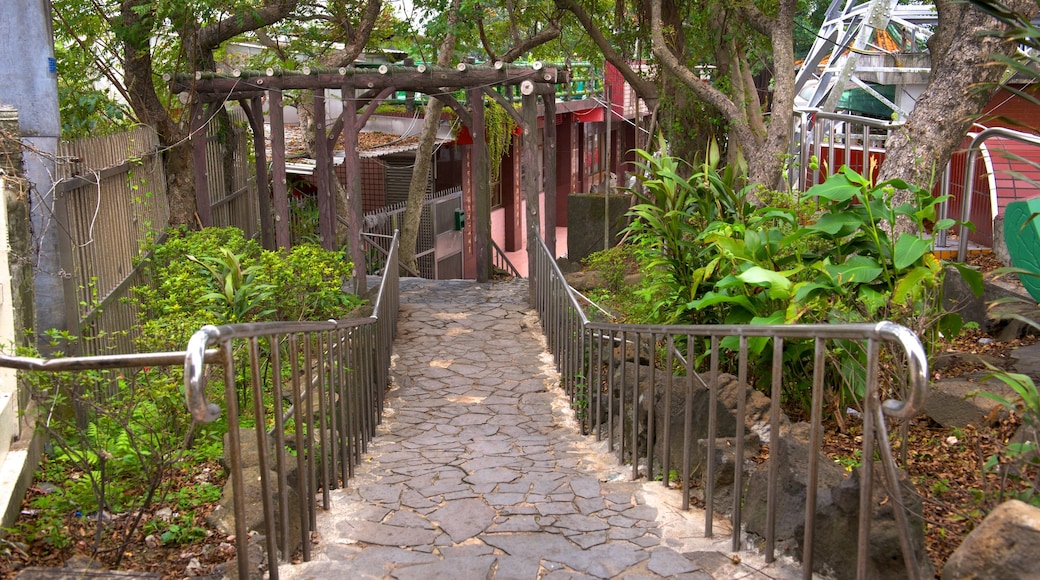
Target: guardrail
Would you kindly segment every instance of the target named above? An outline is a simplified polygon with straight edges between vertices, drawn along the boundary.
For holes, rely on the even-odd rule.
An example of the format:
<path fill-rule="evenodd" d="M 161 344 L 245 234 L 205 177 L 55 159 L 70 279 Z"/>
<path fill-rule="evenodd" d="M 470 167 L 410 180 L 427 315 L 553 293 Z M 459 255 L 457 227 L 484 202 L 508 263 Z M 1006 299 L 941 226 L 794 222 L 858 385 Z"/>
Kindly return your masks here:
<path fill-rule="evenodd" d="M 522 278 L 523 277 L 515 266 L 514 266 L 505 253 L 493 240 L 491 240 L 492 250 L 493 265 L 497 268 L 505 272 L 509 275 L 518 278 Z"/>
<path fill-rule="evenodd" d="M 206 364 L 221 362 L 230 447 L 226 449 L 233 488 L 239 578 L 249 577 L 248 531 L 245 519 L 244 475 L 240 434 L 239 381 L 247 382 L 253 404 L 250 420 L 256 439 L 270 579 L 278 578 L 278 555 L 285 562 L 299 546 L 304 560 L 310 560 L 310 533 L 316 526 L 317 493 L 320 488 L 322 509 L 329 509 L 330 491 L 348 481 L 380 422 L 399 305 L 398 262 L 399 239 L 395 233 L 371 317 L 323 322 L 276 322 L 204 327 L 191 337 L 184 360 L 185 396 L 189 410 L 196 421 L 209 422 L 219 417 L 220 407 L 206 400 Z M 299 518 L 299 537 L 290 539 L 291 518 Z M 263 405 L 267 393 L 277 406 L 270 413 Z M 292 491 L 297 495 L 296 505 L 290 510 Z M 291 471 L 296 485 L 288 486 Z"/>
<path fill-rule="evenodd" d="M 1037 136 L 1004 128 L 995 127 L 983 130 L 974 137 L 968 149 L 964 181 L 966 185 L 965 190 L 971 193 L 964 196 L 961 208 L 957 260 L 965 263 L 968 256 L 968 223 L 970 222 L 972 206 L 975 193 L 970 186 L 974 181 L 976 166 L 975 160 L 980 153 L 984 142 L 992 137 L 1001 137 L 1040 147 L 1040 140 Z"/>
<path fill-rule="evenodd" d="M 819 450 L 823 432 L 822 407 L 827 341 L 853 340 L 866 342 L 866 394 L 863 400 L 862 458 L 880 457 L 885 478 L 895 506 L 903 506 L 895 459 L 889 444 L 886 417 L 908 418 L 921 411 L 927 392 L 927 361 L 924 349 L 911 330 L 893 323 L 829 325 L 722 325 L 678 326 L 618 324 L 589 320 L 542 241 L 531 253 L 530 273 L 532 306 L 538 311 L 549 346 L 561 375 L 561 383 L 586 433 L 607 438 L 609 447 L 621 461 L 631 461 L 634 479 L 639 476 L 639 465 L 644 459 L 649 480 L 659 476 L 667 483 L 672 468 L 681 471 L 683 509 L 689 509 L 693 450 L 702 442 L 711 451 L 723 437 L 732 437 L 735 458 L 744 458 L 745 428 L 740 420 L 734 433 L 720 433 L 718 415 L 720 342 L 727 337 L 737 337 L 737 417 L 744 417 L 748 388 L 749 340 L 761 337 L 773 342 L 768 428 L 770 442 L 778 441 L 781 418 L 780 399 L 785 341 L 812 340 L 814 349 L 809 450 Z M 893 343 L 902 354 L 909 379 L 907 399 L 882 401 L 878 380 L 880 347 L 883 343 Z M 859 500 L 860 513 L 858 535 L 857 578 L 867 578 L 873 461 L 864 461 Z M 802 561 L 805 578 L 812 578 L 819 453 L 810 453 Z M 768 459 L 768 485 L 765 555 L 767 563 L 775 559 L 778 461 L 771 452 Z M 705 537 L 711 537 L 715 507 L 716 456 L 710 451 L 704 454 Z M 687 404 L 695 387 L 708 390 L 707 437 L 700 443 L 693 435 L 692 405 Z M 919 574 L 905 510 L 893 507 L 908 576 L 915 579 Z M 734 493 L 730 516 L 734 551 L 740 550 L 744 493 Z M 662 433 L 656 433 L 655 402 L 660 394 L 666 406 Z M 682 465 L 670 465 L 672 440 L 682 442 Z M 670 432 L 669 418 L 684 414 L 682 435 Z M 734 469 L 733 490 L 744 490 L 744 469 Z M 664 375 L 665 393 L 655 393 L 655 373 Z M 673 396 L 686 392 L 683 409 L 672 408 Z M 698 368 L 696 361 L 701 356 L 711 357 L 708 369 Z"/>
<path fill-rule="evenodd" d="M 371 316 L 321 322 L 265 322 L 203 327 L 192 336 L 185 351 L 40 359 L 0 354 L 0 367 L 50 372 L 139 369 L 145 367 L 184 367 L 185 396 L 189 412 L 197 422 L 212 422 L 222 414 L 221 407 L 206 400 L 207 365 L 219 367 L 215 373 L 223 377 L 229 444 L 224 455 L 229 458 L 234 497 L 235 531 L 239 578 L 253 577 L 248 556 L 249 531 L 245 516 L 243 451 L 240 433 L 239 387 L 247 387 L 252 407 L 248 419 L 256 438 L 269 578 L 278 579 L 278 560 L 287 561 L 298 547 L 305 561 L 311 559 L 310 531 L 315 528 L 318 490 L 323 510 L 329 508 L 330 490 L 344 484 L 353 474 L 381 418 L 399 307 L 398 249 L 400 240 L 394 233 Z M 265 409 L 265 400 L 274 404 L 274 409 Z M 294 520 L 298 520 L 298 534 L 294 530 Z"/>

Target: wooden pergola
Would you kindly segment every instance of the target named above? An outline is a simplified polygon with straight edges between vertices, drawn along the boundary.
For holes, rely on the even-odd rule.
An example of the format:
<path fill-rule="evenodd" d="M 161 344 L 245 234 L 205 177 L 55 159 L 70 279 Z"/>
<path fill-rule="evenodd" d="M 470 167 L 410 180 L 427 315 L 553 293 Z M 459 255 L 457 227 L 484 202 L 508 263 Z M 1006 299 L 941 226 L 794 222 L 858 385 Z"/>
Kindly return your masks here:
<path fill-rule="evenodd" d="M 556 187 L 555 84 L 568 82 L 569 72 L 537 63 L 525 67 L 496 63 L 493 67 L 461 63 L 455 68 L 385 65 L 375 68 L 303 69 L 299 71 L 235 71 L 230 74 L 202 72 L 173 80 L 172 91 L 186 94 L 190 112 L 198 214 L 203 227 L 212 225 L 209 185 L 206 167 L 206 124 L 227 101 L 238 101 L 248 117 L 254 137 L 262 242 L 267 249 L 290 246 L 290 222 L 286 174 L 283 91 L 295 89 L 314 90 L 314 113 L 317 135 L 326 137 L 316 139 L 316 181 L 321 244 L 327 249 L 335 249 L 337 215 L 334 194 L 333 149 L 341 134 L 344 138 L 347 209 L 346 221 L 358 292 L 364 292 L 365 266 L 362 238 L 361 174 L 358 135 L 379 104 L 397 91 L 426 93 L 446 103 L 473 135 L 473 143 L 463 154 L 463 210 L 475 226 L 464 229 L 464 251 L 468 268 L 480 283 L 488 280 L 491 272 L 490 184 L 483 101 L 484 94 L 499 102 L 523 130 L 523 166 L 532 169 L 523 172 L 522 189 L 526 203 L 528 252 L 540 236 L 538 157 L 538 99 L 543 100 L 544 118 L 544 187 L 547 208 L 555 208 Z M 329 128 L 327 121 L 325 89 L 341 90 L 343 111 Z M 271 188 L 269 192 L 262 102 L 267 97 L 271 129 Z M 519 112 L 495 87 L 518 86 L 522 97 Z M 555 253 L 555 213 L 548 210 L 546 217 L 546 244 Z M 465 104 L 459 102 L 452 93 L 465 90 Z"/>

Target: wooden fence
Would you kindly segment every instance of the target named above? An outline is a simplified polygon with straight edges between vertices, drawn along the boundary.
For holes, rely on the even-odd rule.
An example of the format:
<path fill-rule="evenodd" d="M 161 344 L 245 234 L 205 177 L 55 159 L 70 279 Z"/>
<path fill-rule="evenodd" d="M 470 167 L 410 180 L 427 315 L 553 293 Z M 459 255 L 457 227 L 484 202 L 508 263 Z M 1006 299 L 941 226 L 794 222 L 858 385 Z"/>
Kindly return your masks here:
<path fill-rule="evenodd" d="M 66 320 L 71 333 L 94 340 L 81 340 L 79 354 L 133 353 L 137 326 L 137 308 L 130 296 L 131 287 L 145 283 L 140 262 L 149 243 L 155 241 L 168 223 L 169 211 L 161 147 L 156 133 L 149 127 L 140 127 L 126 133 L 62 143 L 59 152 L 54 225 L 65 235 L 60 250 L 61 276 L 65 278 Z M 250 158 L 251 139 L 241 111 L 230 111 L 230 129 L 220 129 L 221 123 L 210 123 L 208 158 L 214 225 L 240 227 L 248 237 L 259 230 L 255 177 Z"/>

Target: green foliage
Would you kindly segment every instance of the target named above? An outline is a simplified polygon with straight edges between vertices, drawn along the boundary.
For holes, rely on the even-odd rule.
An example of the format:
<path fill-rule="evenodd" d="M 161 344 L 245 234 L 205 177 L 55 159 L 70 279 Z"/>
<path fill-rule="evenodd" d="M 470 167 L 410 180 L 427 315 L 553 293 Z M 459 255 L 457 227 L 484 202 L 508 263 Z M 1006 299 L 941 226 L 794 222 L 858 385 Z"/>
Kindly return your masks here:
<path fill-rule="evenodd" d="M 324 250 L 311 244 L 298 245 L 287 253 L 265 251 L 253 240 L 246 240 L 238 228 L 207 228 L 201 231 L 173 230 L 165 242 L 152 248 L 146 263 L 150 284 L 133 288 L 145 317 L 139 344 L 141 350 L 169 350 L 183 348 L 191 334 L 203 325 L 272 320 L 323 320 L 342 317 L 361 303 L 357 297 L 342 290 L 343 283 L 353 267 L 342 253 Z"/>
<path fill-rule="evenodd" d="M 897 180 L 875 184 L 846 167 L 800 196 L 765 191 L 761 197 L 773 204 L 755 208 L 746 202 L 751 186 L 741 186 L 741 167 L 718 169 L 718 148 L 710 147 L 704 160 L 690 178 L 680 176 L 680 162 L 667 155 L 636 152 L 644 162 L 643 193 L 631 213 L 634 220 L 629 229 L 637 246 L 648 252 L 643 267 L 648 276 L 640 293 L 651 305 L 649 322 L 723 324 L 845 323 L 890 320 L 909 326 L 928 342 L 942 332 L 949 337 L 960 330 L 960 316 L 943 312 L 941 306 L 942 264 L 934 257 L 930 239 L 919 233 L 890 234 L 892 223 L 909 222 L 910 232 L 939 231 L 956 226 L 955 220 L 937 220 L 936 207 L 945 199 Z M 845 409 L 863 396 L 865 351 L 859 343 L 835 341 L 828 354 L 840 371 L 830 378 L 834 408 Z M 796 405 L 807 405 L 813 351 L 809 345 L 790 340 L 785 351 L 785 397 Z M 748 340 L 755 376 L 767 378 L 771 355 L 766 338 Z M 972 286 L 981 286 L 980 273 L 962 265 L 957 266 Z M 911 203 L 895 204 L 897 191 L 909 191 Z M 735 337 L 722 341 L 722 348 L 736 350 L 739 341 Z"/>
<path fill-rule="evenodd" d="M 650 277 L 642 292 L 647 298 L 664 296 L 664 302 L 652 309 L 666 322 L 689 321 L 688 314 L 705 278 L 711 275 L 713 268 L 710 263 L 707 270 L 698 267 L 704 260 L 704 246 L 698 238 L 702 228 L 716 221 L 721 224 L 728 220 L 740 220 L 752 209 L 747 200 L 750 187 L 737 188 L 743 178 L 743 167 L 739 165 L 718 169 L 720 158 L 718 145 L 712 141 L 698 170 L 689 179 L 681 177 L 683 161 L 664 153 L 668 147 L 662 137 L 659 141 L 657 155 L 638 149 L 636 153 L 642 160 L 638 177 L 639 185 L 634 192 L 639 201 L 628 213 L 634 219 L 627 230 L 634 237 L 635 243 L 655 250 L 645 270 L 664 272 L 664 277 Z"/>
<path fill-rule="evenodd" d="M 506 110 L 501 107 L 496 101 L 485 99 L 485 133 L 488 149 L 489 178 L 492 183 L 500 180 L 501 163 L 503 158 L 508 152 L 512 142 L 513 134 L 516 123 Z"/>
<path fill-rule="evenodd" d="M 47 431 L 53 446 L 36 481 L 48 481 L 58 489 L 32 498 L 41 515 L 21 522 L 17 534 L 48 542 L 56 549 L 67 548 L 69 532 L 95 526 L 94 549 L 122 552 L 141 522 L 167 546 L 200 540 L 206 532 L 195 514 L 220 496 L 221 486 L 206 482 L 173 489 L 173 475 L 190 466 L 214 461 L 222 456 L 222 437 L 228 427 L 223 420 L 204 426 L 195 426 L 185 408 L 182 395 L 183 377 L 165 367 L 106 371 L 24 373 L 25 387 L 41 414 L 36 423 Z M 243 237 L 240 230 L 231 228 L 171 232 L 166 243 L 151 248 L 145 268 L 151 284 L 134 289 L 144 318 L 141 343 L 146 350 L 181 350 L 192 332 L 204 324 L 283 319 L 324 319 L 341 317 L 358 304 L 357 298 L 342 291 L 342 284 L 352 265 L 342 254 L 303 244 L 288 252 L 269 252 Z M 172 519 L 141 519 L 113 534 L 105 530 L 107 517 L 86 520 L 92 514 L 146 513 L 157 502 L 167 502 L 175 512 Z M 249 366 L 236 363 L 238 384 L 249 384 Z M 54 333 L 53 338 L 64 344 L 75 340 L 66 333 Z M 269 410 L 282 402 L 267 399 L 262 401 Z M 246 414 L 240 423 L 245 427 L 254 420 Z M 282 361 L 291 360 L 289 350 L 283 350 Z M 240 360 L 246 353 L 235 351 L 231 355 Z M 310 362 L 295 360 L 298 368 Z"/>
<path fill-rule="evenodd" d="M 274 287 L 277 299 L 273 303 L 275 320 L 323 320 L 342 317 L 360 305 L 360 300 L 356 295 L 343 291 L 343 283 L 352 274 L 352 264 L 344 253 L 325 250 L 314 244 L 303 244 L 294 247 L 287 255 L 276 252 L 265 252 L 260 261 L 263 278 Z"/>
<path fill-rule="evenodd" d="M 1007 444 L 1002 451 L 989 457 L 984 467 L 987 471 L 998 472 L 1003 478 L 1009 478 L 1024 485 L 1025 489 L 1020 492 L 1008 492 L 1019 499 L 1040 508 L 1040 435 L 1040 392 L 1031 377 L 1023 374 L 1007 372 L 991 366 L 992 373 L 985 378 L 996 378 L 1012 389 L 1017 395 L 1017 399 L 1010 399 L 994 393 L 983 391 L 978 394 L 997 402 L 1009 410 L 1020 415 L 1022 422 L 1021 437 Z"/>
<path fill-rule="evenodd" d="M 123 106 L 106 93 L 97 89 L 82 87 L 59 86 L 59 98 L 62 135 L 63 139 L 74 139 L 92 137 L 127 130 L 131 125 L 129 114 Z"/>
<path fill-rule="evenodd" d="M 35 424 L 46 433 L 49 443 L 46 457 L 36 476 L 37 489 L 50 485 L 52 489 L 32 495 L 29 501 L 34 516 L 19 519 L 14 532 L 24 537 L 40 539 L 56 549 L 64 549 L 74 538 L 69 529 L 85 531 L 95 527 L 92 544 L 95 551 L 114 542 L 117 562 L 136 529 L 136 520 L 114 532 L 105 532 L 110 516 L 148 509 L 161 495 L 171 476 L 185 457 L 192 456 L 191 419 L 185 408 L 180 390 L 184 379 L 165 368 L 104 371 L 56 372 L 26 372 L 21 375 L 22 387 L 34 403 L 29 408 L 38 413 Z M 30 356 L 38 356 L 33 352 L 23 352 Z"/>
<path fill-rule="evenodd" d="M 200 525 L 199 518 L 194 511 L 187 511 L 176 514 L 174 518 L 167 520 L 156 518 L 149 520 L 143 527 L 144 533 L 157 535 L 162 543 L 167 546 L 187 544 L 203 540 L 207 537 L 208 530 Z M 216 498 L 219 499 L 219 492 Z"/>
<path fill-rule="evenodd" d="M 635 262 L 634 251 L 634 245 L 620 245 L 609 249 L 598 251 L 591 254 L 583 260 L 589 270 L 600 272 L 607 284 L 607 290 L 616 293 L 626 290 L 624 283 L 625 275 Z"/>
<path fill-rule="evenodd" d="M 257 276 L 263 271 L 259 264 L 252 264 L 243 268 L 242 261 L 247 255 L 237 255 L 226 248 L 219 248 L 219 256 L 205 256 L 198 258 L 189 254 L 186 258 L 202 267 L 210 289 L 201 298 L 199 306 L 203 306 L 217 318 L 222 318 L 228 323 L 234 323 L 264 319 L 274 313 L 273 308 L 264 308 L 265 303 L 270 302 L 274 296 L 276 288 L 273 284 L 261 282 Z"/>

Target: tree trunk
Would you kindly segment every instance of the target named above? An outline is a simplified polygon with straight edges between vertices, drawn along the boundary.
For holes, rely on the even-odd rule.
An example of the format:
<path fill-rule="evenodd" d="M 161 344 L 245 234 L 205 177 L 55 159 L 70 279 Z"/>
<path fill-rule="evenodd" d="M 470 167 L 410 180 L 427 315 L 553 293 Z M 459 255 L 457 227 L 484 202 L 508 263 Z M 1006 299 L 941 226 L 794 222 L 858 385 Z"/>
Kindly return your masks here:
<path fill-rule="evenodd" d="M 164 152 L 167 182 L 167 196 L 170 212 L 168 223 L 172 225 L 187 225 L 193 229 L 197 226 L 195 189 L 192 151 L 189 141 L 184 141 Z"/>
<path fill-rule="evenodd" d="M 789 139 L 794 96 L 793 21 L 796 4 L 795 0 L 782 0 L 778 5 L 778 12 L 775 18 L 767 17 L 750 6 L 742 9 L 742 15 L 757 31 L 769 37 L 771 41 L 774 71 L 774 92 L 769 122 L 764 135 L 754 129 L 760 122 L 749 122 L 747 118 L 748 109 L 746 99 L 738 103 L 713 85 L 705 82 L 678 58 L 670 47 L 661 19 L 661 0 L 652 0 L 651 36 L 653 41 L 652 48 L 664 69 L 692 90 L 702 101 L 718 110 L 729 124 L 732 139 L 748 161 L 750 182 L 773 188 L 779 187 L 783 176 L 781 170 Z M 738 77 L 730 80 L 734 83 L 742 83 L 743 71 L 750 66 L 744 61 L 730 68 Z M 752 192 L 748 200 L 758 204 L 758 197 Z"/>
<path fill-rule="evenodd" d="M 929 82 L 903 127 L 890 138 L 886 146 L 886 156 L 878 180 L 898 178 L 912 184 L 931 189 L 979 113 L 992 96 L 1005 69 L 1004 65 L 993 65 L 992 54 L 1010 55 L 1015 49 L 1015 44 L 992 36 L 1008 28 L 971 5 L 950 0 L 938 0 L 936 4 L 940 24 L 929 42 L 932 70 Z M 1013 0 L 1008 2 L 1009 8 L 1032 17 L 1039 6 L 1032 0 Z M 912 198 L 909 192 L 899 191 L 895 204 L 905 203 Z M 908 222 L 896 224 L 896 231 L 907 231 L 912 225 Z"/>
<path fill-rule="evenodd" d="M 155 6 L 146 0 L 123 0 L 120 5 L 121 35 L 125 84 L 129 103 L 139 121 L 155 128 L 162 144 L 170 148 L 164 153 L 170 211 L 169 225 L 197 226 L 193 162 L 185 128 L 173 119 L 155 91 L 151 44 L 156 25 Z M 235 15 L 201 28 L 187 28 L 180 31 L 182 46 L 188 61 L 199 70 L 212 68 L 212 51 L 226 40 L 244 32 L 274 23 L 290 14 L 295 8 L 298 0 L 270 0 L 251 12 L 248 16 Z M 184 18 L 184 22 L 194 22 L 194 18 Z"/>
<path fill-rule="evenodd" d="M 440 121 L 443 105 L 438 99 L 431 97 L 428 101 L 425 111 L 424 122 L 417 152 L 403 219 L 399 252 L 401 263 L 414 271 L 418 272 L 416 257 L 416 245 L 423 204 L 427 190 L 434 142 Z"/>
<path fill-rule="evenodd" d="M 439 100 L 431 96 L 427 103 L 423 127 L 419 139 L 419 145 L 416 155 L 412 179 L 410 184 L 401 234 L 400 250 L 400 261 L 406 266 L 418 272 L 416 260 L 416 244 L 423 203 L 427 189 L 432 162 L 431 157 L 443 106 Z M 448 67 L 453 54 L 456 38 L 454 30 L 458 22 L 461 0 L 452 0 L 447 22 L 447 33 L 439 48 L 436 65 L 440 67 Z"/>

